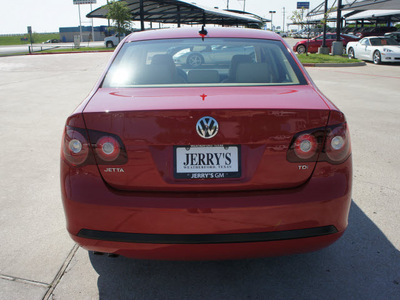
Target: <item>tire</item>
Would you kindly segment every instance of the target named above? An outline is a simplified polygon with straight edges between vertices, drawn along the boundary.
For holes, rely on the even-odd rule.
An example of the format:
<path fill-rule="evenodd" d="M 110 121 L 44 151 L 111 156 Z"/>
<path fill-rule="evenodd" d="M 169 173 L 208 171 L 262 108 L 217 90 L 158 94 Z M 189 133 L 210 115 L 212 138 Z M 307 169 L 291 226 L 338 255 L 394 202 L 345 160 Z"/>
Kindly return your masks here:
<path fill-rule="evenodd" d="M 373 55 L 373 60 L 374 64 L 380 64 L 381 62 L 381 55 L 379 51 L 377 50 L 376 50 Z"/>
<path fill-rule="evenodd" d="M 348 58 L 351 59 L 355 59 L 355 53 L 353 48 L 351 46 L 348 50 Z"/>
<path fill-rule="evenodd" d="M 306 47 L 304 45 L 301 45 L 297 46 L 296 50 L 298 54 L 302 54 L 306 53 Z"/>
<path fill-rule="evenodd" d="M 194 68 L 201 66 L 204 62 L 204 58 L 199 54 L 190 54 L 187 59 L 187 65 Z"/>
<path fill-rule="evenodd" d="M 107 41 L 106 43 L 106 47 L 109 48 L 115 47 L 114 46 L 114 45 L 112 41 Z"/>

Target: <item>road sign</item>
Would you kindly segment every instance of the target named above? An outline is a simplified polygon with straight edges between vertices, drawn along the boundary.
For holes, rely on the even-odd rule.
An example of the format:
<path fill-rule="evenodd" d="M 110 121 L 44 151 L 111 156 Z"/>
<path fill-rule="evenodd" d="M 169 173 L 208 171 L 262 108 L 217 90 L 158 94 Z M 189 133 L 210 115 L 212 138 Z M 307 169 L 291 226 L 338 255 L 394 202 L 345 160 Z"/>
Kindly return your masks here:
<path fill-rule="evenodd" d="M 309 9 L 310 7 L 310 2 L 297 2 L 297 9 Z"/>
<path fill-rule="evenodd" d="M 75 5 L 86 4 L 96 4 L 96 1 L 98 0 L 73 0 L 73 4 Z"/>

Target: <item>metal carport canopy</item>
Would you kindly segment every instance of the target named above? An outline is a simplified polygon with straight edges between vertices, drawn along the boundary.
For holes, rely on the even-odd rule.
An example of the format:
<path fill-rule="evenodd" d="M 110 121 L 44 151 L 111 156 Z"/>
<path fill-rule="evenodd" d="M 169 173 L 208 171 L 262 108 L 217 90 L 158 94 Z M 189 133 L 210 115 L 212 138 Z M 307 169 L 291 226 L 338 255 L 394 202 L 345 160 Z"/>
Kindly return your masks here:
<path fill-rule="evenodd" d="M 366 0 L 362 1 L 356 0 L 348 0 L 346 5 L 341 9 L 344 10 L 396 10 L 400 9 L 400 0 Z"/>
<path fill-rule="evenodd" d="M 352 2 L 344 6 L 343 10 L 355 10 L 355 12 L 347 17 L 346 18 L 347 21 L 358 20 L 376 20 L 385 18 L 389 18 L 393 22 L 400 21 L 400 0 L 369 0 L 361 1 L 353 0 Z"/>
<path fill-rule="evenodd" d="M 374 20 L 385 17 L 391 17 L 393 22 L 394 21 L 400 21 L 400 10 L 366 10 L 368 11 L 363 11 L 346 18 L 346 21 L 359 20 Z"/>
<path fill-rule="evenodd" d="M 343 0 L 347 3 L 342 5 L 342 11 L 346 11 L 346 15 L 350 16 L 363 11 L 372 10 L 400 10 L 400 0 Z M 315 16 L 322 15 L 320 19 L 323 19 L 323 15 L 324 13 L 323 8 L 324 2 L 323 2 L 310 11 L 306 16 Z M 331 8 L 329 15 L 330 16 L 337 11 L 337 6 Z M 333 5 L 337 4 L 335 0 Z"/>
<path fill-rule="evenodd" d="M 216 8 L 209 8 L 195 4 L 190 3 L 180 0 L 125 0 L 132 14 L 132 21 L 141 21 L 141 29 L 144 30 L 144 22 L 175 23 L 179 26 L 182 24 L 209 24 L 232 25 L 248 25 L 255 24 L 260 25 L 264 22 L 269 21 L 255 15 L 250 16 L 227 11 Z M 105 5 L 91 12 L 86 16 L 89 18 L 107 18 L 106 16 L 108 12 L 107 6 Z"/>
<path fill-rule="evenodd" d="M 400 0 L 347 0 L 345 5 L 343 5 L 342 9 L 343 13 L 343 17 L 346 21 L 367 20 L 373 20 L 382 19 L 386 17 L 395 22 L 400 20 Z M 312 22 L 322 20 L 324 16 L 322 8 L 324 3 L 323 1 L 321 4 L 312 10 L 308 14 L 308 21 Z M 328 15 L 328 20 L 332 20 L 336 18 L 337 11 L 335 6 Z"/>

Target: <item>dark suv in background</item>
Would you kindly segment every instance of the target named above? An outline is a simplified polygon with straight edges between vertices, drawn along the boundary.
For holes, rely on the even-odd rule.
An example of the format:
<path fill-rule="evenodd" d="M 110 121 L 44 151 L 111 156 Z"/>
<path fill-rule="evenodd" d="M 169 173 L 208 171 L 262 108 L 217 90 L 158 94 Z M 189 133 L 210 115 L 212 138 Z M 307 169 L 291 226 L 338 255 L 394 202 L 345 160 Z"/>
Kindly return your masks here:
<path fill-rule="evenodd" d="M 355 35 L 356 35 L 361 38 L 368 36 L 382 36 L 386 33 L 392 32 L 397 30 L 396 27 L 366 27 L 362 28 L 354 28 L 353 33 Z"/>
<path fill-rule="evenodd" d="M 398 42 L 400 42 L 400 31 L 396 31 L 398 32 L 393 32 L 385 33 L 384 35 L 385 37 L 389 37 L 392 38 Z"/>

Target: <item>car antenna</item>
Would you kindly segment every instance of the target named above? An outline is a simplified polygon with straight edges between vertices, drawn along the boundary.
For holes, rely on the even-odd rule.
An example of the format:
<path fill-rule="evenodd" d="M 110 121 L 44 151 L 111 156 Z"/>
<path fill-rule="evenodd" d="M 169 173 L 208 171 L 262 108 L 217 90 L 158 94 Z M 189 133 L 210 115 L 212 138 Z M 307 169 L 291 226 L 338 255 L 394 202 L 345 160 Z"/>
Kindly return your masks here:
<path fill-rule="evenodd" d="M 208 33 L 206 29 L 205 30 L 205 25 L 202 25 L 202 28 L 199 32 L 200 37 L 201 36 L 203 42 L 204 40 L 204 39 L 207 35 Z"/>

